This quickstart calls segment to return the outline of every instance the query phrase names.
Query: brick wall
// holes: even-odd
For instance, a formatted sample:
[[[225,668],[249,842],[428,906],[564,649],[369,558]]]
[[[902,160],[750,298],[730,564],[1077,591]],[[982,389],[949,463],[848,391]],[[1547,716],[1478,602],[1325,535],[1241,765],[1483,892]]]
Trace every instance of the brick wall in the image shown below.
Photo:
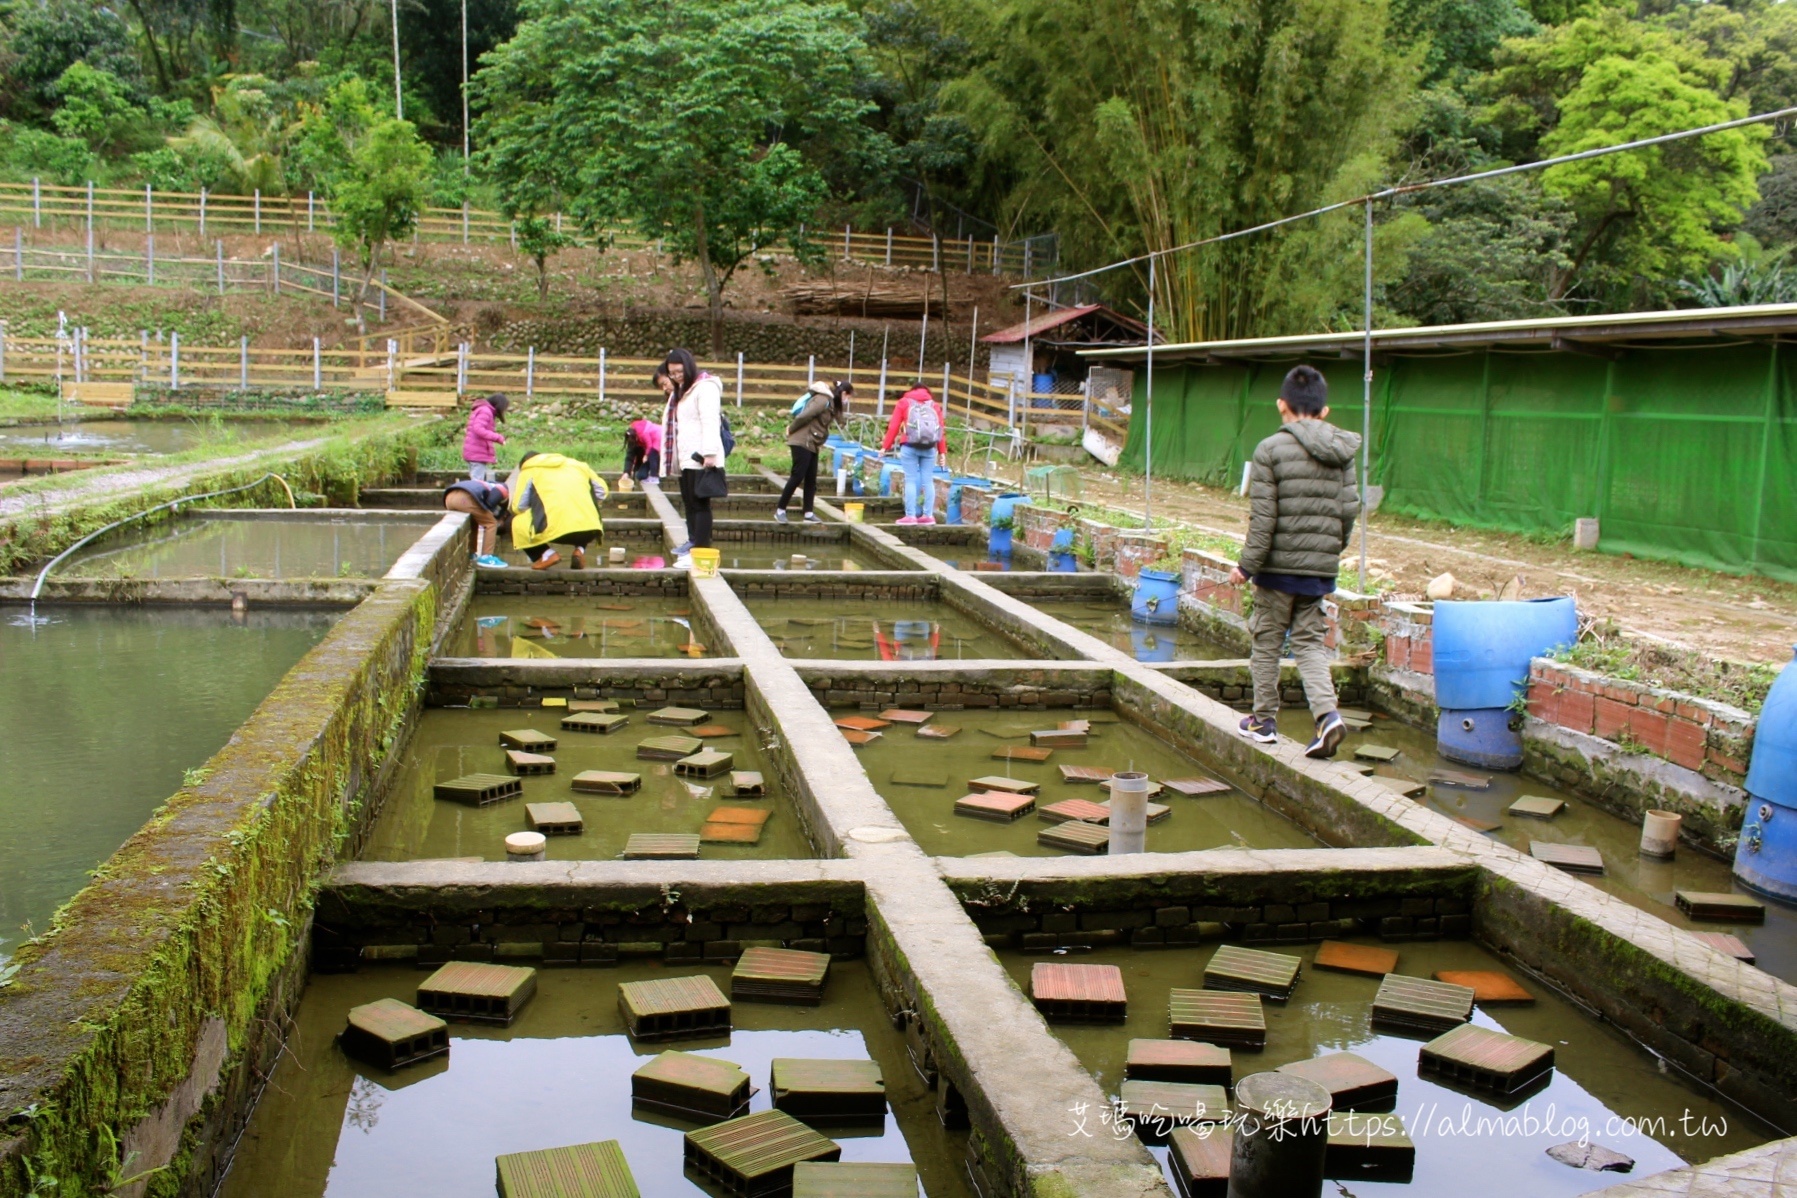
[[[1433,676],[1432,610],[1427,604],[1405,603],[1387,603],[1379,623],[1385,635],[1385,661],[1390,668]]]
[[[964,486],[961,492],[961,507],[962,523],[984,527],[989,525],[994,493],[989,489]]]
[[[1142,569],[1166,555],[1170,544],[1165,538],[1132,533],[1119,533],[1115,540],[1116,549],[1112,570],[1121,577],[1132,579],[1137,577]]]
[[[1604,676],[1539,657],[1530,664],[1529,713],[1537,719],[1627,747],[1635,746],[1724,785],[1743,786],[1750,755],[1756,719],[1742,710],[1688,695]]]
[[[812,574],[769,571],[736,573],[731,579],[731,589],[744,599],[763,599],[779,597],[873,600],[935,600],[939,594],[939,583],[933,575],[902,575],[910,581],[901,581],[872,572],[854,573],[829,577]]]
[[[1080,518],[1075,521],[1076,541],[1082,551],[1090,546],[1093,568],[1103,571],[1113,570],[1116,562],[1117,539],[1121,532],[1118,528],[1095,520]]]
[[[933,670],[927,673],[912,672],[897,676],[888,671],[812,670],[798,662],[801,675],[821,705],[829,709],[864,708],[876,710],[892,707],[932,710],[999,708],[1091,708],[1108,710],[1112,706],[1108,672],[1086,670],[1073,674],[1024,669],[993,671]]]
[[[656,706],[682,704],[717,710],[742,708],[745,690],[739,666],[727,672],[707,673],[701,670],[671,669],[665,673],[607,671],[603,661],[584,662],[603,678],[563,681],[540,669],[532,671],[509,665],[468,666],[433,664],[427,683],[426,705],[443,707],[472,705],[508,707],[540,707],[543,698],[606,699]]]
[[[1049,508],[1032,505],[1025,505],[1015,508],[1016,536],[1013,540],[1019,540],[1028,548],[1039,551],[1048,551],[1057,532],[1072,526],[1073,517],[1070,513]]]

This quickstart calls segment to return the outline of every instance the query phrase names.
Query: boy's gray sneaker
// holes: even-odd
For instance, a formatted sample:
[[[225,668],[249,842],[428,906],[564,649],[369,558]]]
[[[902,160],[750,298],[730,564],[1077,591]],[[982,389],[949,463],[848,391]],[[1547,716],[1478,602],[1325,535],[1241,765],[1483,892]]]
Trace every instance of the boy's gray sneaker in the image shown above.
[[[1271,720],[1258,720],[1252,715],[1242,718],[1238,726],[1240,734],[1260,744],[1275,744],[1279,738],[1276,723]]]
[[[823,523],[822,518],[818,516],[815,512],[804,512],[802,519],[804,523],[819,524]]]
[[[1315,737],[1306,748],[1305,753],[1307,757],[1321,759],[1332,758],[1345,736],[1346,727],[1337,713],[1332,711],[1317,720]]]
[[[776,508],[774,515],[775,521],[783,524],[788,522],[788,516],[785,508]]]

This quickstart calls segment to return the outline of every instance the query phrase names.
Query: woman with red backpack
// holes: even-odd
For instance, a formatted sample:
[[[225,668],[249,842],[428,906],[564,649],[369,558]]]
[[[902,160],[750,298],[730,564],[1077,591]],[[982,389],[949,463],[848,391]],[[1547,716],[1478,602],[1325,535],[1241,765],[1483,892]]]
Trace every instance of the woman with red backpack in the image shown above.
[[[920,384],[905,392],[895,407],[882,445],[882,453],[888,452],[899,441],[899,457],[904,476],[905,516],[896,522],[902,525],[933,525],[934,467],[939,459],[945,469],[947,464],[946,426],[942,411],[928,388]]]

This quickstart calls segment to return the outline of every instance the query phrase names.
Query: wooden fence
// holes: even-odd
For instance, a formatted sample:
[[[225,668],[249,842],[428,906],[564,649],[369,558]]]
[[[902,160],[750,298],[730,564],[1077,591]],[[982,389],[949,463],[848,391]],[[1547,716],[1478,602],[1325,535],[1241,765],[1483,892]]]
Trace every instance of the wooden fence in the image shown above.
[[[0,222],[33,227],[134,228],[151,235],[159,228],[197,231],[198,236],[328,231],[333,219],[323,200],[309,192],[304,197],[158,191],[147,185],[140,189],[59,186],[35,179],[29,183],[0,183]],[[821,247],[856,262],[1032,277],[1054,270],[1057,244],[1053,234],[1015,240],[929,237],[845,228],[840,233],[819,229],[809,234]],[[502,214],[465,206],[461,208],[427,207],[417,224],[417,237],[436,242],[506,242],[516,248],[516,226]],[[625,230],[608,230],[597,238],[581,237],[579,243],[641,249],[651,242]],[[559,212],[551,218],[560,230],[564,219]]]

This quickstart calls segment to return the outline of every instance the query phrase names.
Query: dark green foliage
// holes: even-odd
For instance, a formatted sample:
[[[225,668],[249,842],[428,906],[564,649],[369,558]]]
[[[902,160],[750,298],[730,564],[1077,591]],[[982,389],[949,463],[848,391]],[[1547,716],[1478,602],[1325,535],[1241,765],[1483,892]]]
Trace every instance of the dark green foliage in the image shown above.
[[[1415,324],[1440,324],[1513,319],[1560,314],[1547,298],[1551,277],[1571,264],[1563,249],[1573,215],[1559,199],[1543,194],[1537,181],[1524,175],[1423,194],[1412,209],[1427,219],[1431,228],[1409,248],[1403,277],[1383,292],[1383,301]]]

